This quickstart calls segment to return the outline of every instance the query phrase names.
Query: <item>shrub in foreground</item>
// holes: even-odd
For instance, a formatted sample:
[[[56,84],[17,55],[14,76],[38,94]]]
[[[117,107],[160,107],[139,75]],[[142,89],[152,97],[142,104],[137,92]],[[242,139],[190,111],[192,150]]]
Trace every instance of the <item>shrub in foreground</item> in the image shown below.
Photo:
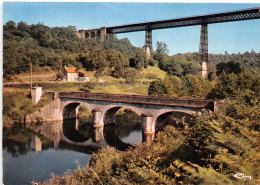
[[[247,108],[243,107],[241,101],[231,102],[225,111],[212,114],[205,111],[202,116],[195,116],[192,120],[189,128],[183,130],[177,129],[171,126],[167,126],[164,131],[158,132],[155,141],[150,145],[143,143],[136,146],[124,152],[118,151],[116,149],[109,147],[104,148],[94,154],[88,168],[79,168],[62,177],[54,177],[44,184],[85,184],[244,184],[253,184],[257,182],[253,180],[259,178],[259,144],[258,140],[259,132],[259,123],[260,117],[257,113],[260,109],[258,101],[251,105],[246,105]],[[233,176],[238,173],[242,173],[253,178],[252,180],[246,179],[238,179]]]

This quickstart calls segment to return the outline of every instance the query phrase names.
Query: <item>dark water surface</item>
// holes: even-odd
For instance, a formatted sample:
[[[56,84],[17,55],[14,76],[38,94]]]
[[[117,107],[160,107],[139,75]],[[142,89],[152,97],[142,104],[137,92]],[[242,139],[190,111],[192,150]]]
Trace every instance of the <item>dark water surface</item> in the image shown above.
[[[115,147],[121,150],[125,150],[128,146],[142,142],[142,124],[141,119],[137,119],[128,115],[127,118],[120,121],[117,120],[116,124],[95,129],[92,125],[91,120],[75,119],[69,120],[62,122],[50,122],[31,127],[37,132],[33,132],[25,128],[16,128],[7,134],[3,134],[3,176],[5,185],[28,185],[35,181],[43,181],[51,177],[51,173],[58,175],[63,175],[68,169],[75,170],[79,164],[82,167],[86,165],[90,159],[93,152],[95,152],[100,148],[107,145]]]

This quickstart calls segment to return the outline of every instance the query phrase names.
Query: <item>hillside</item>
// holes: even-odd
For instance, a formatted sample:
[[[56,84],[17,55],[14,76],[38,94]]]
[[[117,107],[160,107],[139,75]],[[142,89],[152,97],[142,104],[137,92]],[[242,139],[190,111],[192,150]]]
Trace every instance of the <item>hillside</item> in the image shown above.
[[[168,56],[167,44],[160,42],[156,42],[156,49],[154,52],[154,59],[148,60],[142,48],[134,47],[127,38],[122,39],[118,39],[114,36],[103,42],[97,40],[85,39],[79,39],[76,34],[77,30],[74,26],[62,27],[55,27],[51,28],[40,23],[34,25],[28,25],[24,22],[15,23],[9,20],[3,27],[3,75],[5,81],[10,81],[14,74],[26,73],[30,71],[30,63],[32,63],[34,72],[52,71],[57,72],[64,66],[73,66],[79,69],[96,73],[96,76],[111,76],[115,78],[127,78],[127,69],[130,68],[141,70],[149,65],[152,66],[158,66],[169,75],[181,77],[191,74],[197,74],[198,53],[195,52],[191,53],[177,54],[172,56]],[[236,54],[209,54],[209,61],[210,79],[215,79],[215,73],[220,74],[219,69],[215,67],[219,64],[230,62],[240,65],[238,67],[244,70],[248,70],[257,73],[260,68],[260,54],[252,50],[251,52],[240,53]]]

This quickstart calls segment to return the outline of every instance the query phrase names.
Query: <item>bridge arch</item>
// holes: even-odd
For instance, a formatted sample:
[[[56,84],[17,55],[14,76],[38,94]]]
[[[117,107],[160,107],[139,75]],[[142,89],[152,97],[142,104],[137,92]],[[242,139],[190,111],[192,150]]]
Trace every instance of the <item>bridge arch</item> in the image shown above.
[[[100,30],[96,32],[96,39],[99,40],[100,40],[101,35],[101,31]]]
[[[141,116],[142,112],[141,114],[140,112],[137,108],[133,107],[123,106],[110,106],[112,107],[108,107],[104,113],[102,118],[103,120],[104,125],[113,124],[116,122],[116,114],[121,108],[125,108],[132,111],[133,112],[139,116]]]
[[[65,106],[64,107],[62,111],[63,119],[67,119],[74,118],[77,116],[78,108],[78,106],[81,104],[77,102],[72,102],[74,103],[70,103]]]
[[[90,36],[89,32],[85,32],[85,37],[87,40]]]
[[[80,105],[82,105],[86,107],[90,112],[93,110],[93,107],[89,104],[85,102],[68,102],[68,103],[64,105],[61,111],[62,113],[63,120],[66,119],[76,118],[78,114],[78,112]]]
[[[177,128],[181,128],[183,129],[187,126],[190,121],[191,117],[192,117],[193,113],[181,111],[168,111],[166,112],[161,114],[157,116],[154,122],[155,124],[155,129],[156,131],[161,130],[166,126],[169,125],[171,125]]]
[[[96,35],[94,31],[93,30],[90,34],[91,39],[95,39]]]

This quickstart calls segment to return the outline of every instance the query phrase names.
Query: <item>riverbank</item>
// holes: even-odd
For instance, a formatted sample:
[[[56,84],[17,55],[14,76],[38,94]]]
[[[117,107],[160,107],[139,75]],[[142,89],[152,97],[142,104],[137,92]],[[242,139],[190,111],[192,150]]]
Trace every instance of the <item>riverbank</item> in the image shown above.
[[[242,183],[247,184],[255,184],[257,179],[259,179],[259,157],[258,126],[260,117],[256,113],[259,109],[259,103],[252,106],[245,106],[238,102],[233,102],[224,110],[212,115],[204,112],[202,116],[195,116],[192,120],[189,127],[185,129],[177,128],[170,126],[165,127],[164,131],[157,133],[155,140],[151,145],[145,143],[139,144],[125,152],[121,152],[111,147],[102,148],[97,154],[94,154],[89,165],[89,168],[81,167],[74,171],[69,172],[63,176],[53,176],[51,179],[39,184],[45,185],[48,184],[238,184]],[[249,176],[253,179],[240,179],[233,176],[238,173],[242,173]]]
[[[52,173],[57,175],[61,175],[69,169],[73,170],[77,169],[77,164],[81,166],[85,166],[91,158],[91,155],[103,146],[110,145],[121,148],[123,144],[128,145],[140,143],[142,139],[142,125],[141,120],[134,120],[138,117],[135,114],[128,112],[124,115],[122,110],[117,119],[117,126],[109,125],[104,128],[104,132],[95,132],[101,129],[93,129],[93,120],[89,119],[73,119],[60,122],[48,122],[31,125],[31,130],[23,126],[18,126],[4,129],[3,138],[3,152],[4,184],[14,184],[12,185],[28,184],[33,181],[42,181],[48,179]],[[75,125],[79,122],[79,130],[75,130]],[[16,164],[18,164],[22,166],[18,170]]]

